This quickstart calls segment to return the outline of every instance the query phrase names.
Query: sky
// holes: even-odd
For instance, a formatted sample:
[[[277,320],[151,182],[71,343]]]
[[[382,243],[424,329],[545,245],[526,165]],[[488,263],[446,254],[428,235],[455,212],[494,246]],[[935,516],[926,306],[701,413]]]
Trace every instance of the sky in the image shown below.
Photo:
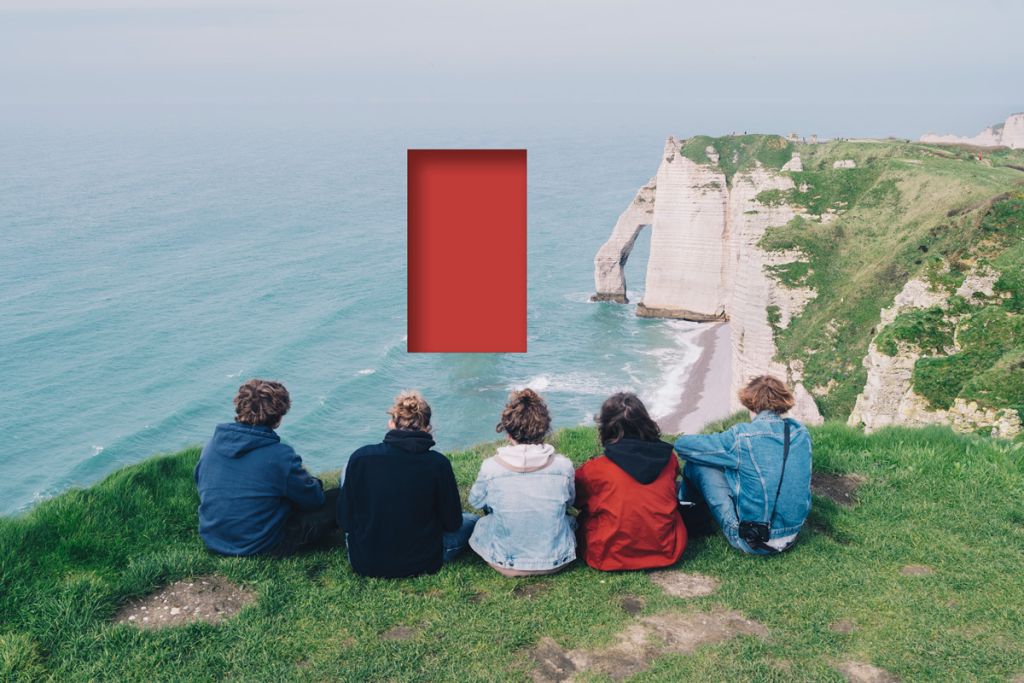
[[[464,0],[331,2],[211,0],[0,0],[0,122],[19,125],[69,124],[78,121],[200,121],[225,117],[408,123],[429,120],[472,126],[478,122],[591,127],[641,125],[683,135],[735,131],[915,137],[928,131],[971,134],[1024,108],[1024,3],[1014,0],[862,0],[855,2],[788,0],[689,2],[674,0],[520,0],[508,1]]]

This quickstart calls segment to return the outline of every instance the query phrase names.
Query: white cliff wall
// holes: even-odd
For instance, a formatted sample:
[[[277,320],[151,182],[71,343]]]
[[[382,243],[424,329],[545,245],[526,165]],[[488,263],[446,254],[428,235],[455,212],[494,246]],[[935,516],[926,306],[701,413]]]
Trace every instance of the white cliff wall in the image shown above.
[[[994,437],[1014,438],[1024,428],[1016,411],[1011,409],[981,408],[975,402],[957,398],[949,410],[934,410],[912,387],[913,370],[921,354],[915,343],[898,342],[896,355],[890,356],[879,350],[873,339],[862,363],[867,370],[866,383],[848,420],[849,426],[863,426],[868,433],[889,425],[922,426],[932,424],[948,424],[957,431],[970,432],[980,429],[989,429]],[[881,311],[881,319],[875,335],[894,321],[899,314],[906,311],[947,305],[948,293],[933,291],[926,282],[916,278],[910,280],[895,298],[892,306]],[[998,273],[983,268],[968,275],[956,294],[970,300],[973,292],[982,292],[991,297]]]
[[[636,239],[641,229],[653,222],[656,194],[656,178],[652,178],[647,184],[640,188],[627,208],[622,213],[615,224],[611,237],[602,245],[595,258],[595,294],[591,299],[598,301],[614,301],[620,303],[628,303],[626,285],[623,268],[633,248]]]
[[[656,178],[643,187],[618,220],[611,236],[595,257],[595,300],[627,301],[622,269],[639,229],[649,222],[652,226],[651,246],[643,300],[637,308],[638,314],[662,317],[682,317],[693,320],[730,319],[732,358],[730,388],[732,408],[740,409],[735,393],[753,377],[763,374],[774,374],[787,379],[794,389],[799,402],[791,414],[808,424],[822,421],[813,397],[803,388],[800,362],[790,367],[775,361],[774,331],[767,312],[769,306],[779,309],[779,326],[785,327],[816,294],[808,288],[787,288],[770,276],[765,267],[802,259],[800,252],[763,252],[758,245],[768,227],[786,225],[796,214],[787,204],[763,205],[755,199],[763,190],[792,190],[793,182],[788,175],[758,165],[752,170],[735,174],[730,188],[712,153],[707,163],[696,163],[678,153],[680,142],[669,137]],[[785,171],[802,169],[798,154],[785,166]]]
[[[1018,113],[1008,117],[1003,124],[988,127],[980,133],[972,137],[959,136],[950,134],[941,135],[930,133],[921,136],[920,140],[927,143],[948,144],[965,144],[984,147],[994,147],[1003,146],[1015,149],[1024,149],[1024,113]]]
[[[660,314],[695,319],[711,319],[724,316],[727,296],[724,284],[728,259],[728,237],[725,216],[728,190],[725,176],[716,166],[696,163],[678,153],[679,142],[669,137],[656,178],[658,197],[653,223],[643,306]]]
[[[743,409],[735,394],[752,379],[761,374],[772,374],[786,379],[800,399],[791,414],[805,423],[818,424],[822,418],[813,399],[802,385],[802,366],[791,368],[777,361],[773,329],[768,316],[768,306],[776,306],[780,312],[780,326],[785,327],[816,294],[809,288],[789,289],[769,275],[768,266],[800,260],[800,252],[765,252],[758,245],[768,227],[786,225],[797,214],[787,204],[765,205],[757,201],[758,194],[767,190],[786,191],[795,187],[790,177],[758,166],[754,170],[735,174],[729,194],[727,216],[729,225],[731,259],[729,300],[727,308],[730,319],[732,350],[732,406],[734,410]]]

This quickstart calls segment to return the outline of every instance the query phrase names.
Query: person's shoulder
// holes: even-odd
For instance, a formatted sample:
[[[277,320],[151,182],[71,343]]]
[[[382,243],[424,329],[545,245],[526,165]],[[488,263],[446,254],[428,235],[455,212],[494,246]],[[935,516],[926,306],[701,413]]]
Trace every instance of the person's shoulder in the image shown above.
[[[478,477],[479,476],[493,476],[509,471],[499,463],[495,454],[484,459],[481,463]]]
[[[361,462],[380,454],[387,450],[387,446],[382,443],[377,444],[368,444],[360,447],[353,451],[348,460],[349,465],[355,462]]]
[[[556,452],[554,455],[551,466],[558,471],[567,472],[571,474],[575,474],[575,468],[571,460],[565,455]]]
[[[431,449],[424,453],[424,456],[432,466],[443,469],[451,469],[451,463],[449,458],[444,454],[439,451]]]

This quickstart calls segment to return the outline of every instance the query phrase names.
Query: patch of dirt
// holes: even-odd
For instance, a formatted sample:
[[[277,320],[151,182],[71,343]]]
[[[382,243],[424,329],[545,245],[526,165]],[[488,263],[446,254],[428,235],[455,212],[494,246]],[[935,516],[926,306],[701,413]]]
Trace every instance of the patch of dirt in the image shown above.
[[[766,638],[769,632],[763,625],[748,619],[736,611],[720,611],[708,613],[679,613],[671,612],[648,616],[633,622],[620,632],[612,645],[601,649],[566,650],[551,638],[543,637],[531,654],[537,665],[531,676],[536,683],[553,683],[573,680],[578,673],[602,674],[615,681],[620,681],[644,671],[659,657],[673,653],[688,654],[703,645],[721,642],[740,635],[750,635]]]
[[[467,598],[468,603],[477,604],[483,601],[487,597],[487,593],[480,591],[473,591]]]
[[[914,564],[903,566],[900,571],[902,575],[909,576],[922,576],[934,574],[934,569],[926,565]]]
[[[663,589],[668,594],[676,597],[688,599],[713,594],[717,589],[720,582],[716,578],[705,575],[669,570],[649,572],[649,576],[652,581]]]
[[[516,586],[512,592],[515,597],[520,598],[531,599],[547,591],[551,586],[545,582],[539,582],[537,583],[521,583]]]
[[[855,625],[849,620],[839,620],[841,621],[834,622],[829,625],[829,629],[834,632],[839,633],[848,634],[854,632],[856,629]]]
[[[421,628],[402,625],[396,625],[380,634],[379,639],[389,641],[404,641],[412,639],[420,632]]]
[[[847,661],[837,666],[839,670],[850,683],[898,683],[899,678],[887,671],[871,664],[861,662]]]
[[[851,507],[857,504],[856,494],[857,489],[867,481],[866,477],[856,474],[837,475],[821,472],[812,473],[811,488],[813,494],[827,498],[840,505],[846,507]]]
[[[121,608],[115,616],[115,622],[132,624],[148,630],[182,625],[195,622],[218,623],[235,615],[244,607],[256,600],[255,592],[241,587],[221,576],[208,575],[175,582],[143,598],[132,601]]]
[[[621,599],[620,603],[621,609],[631,616],[634,616],[640,613],[643,609],[645,605],[643,598],[632,595],[627,595]]]

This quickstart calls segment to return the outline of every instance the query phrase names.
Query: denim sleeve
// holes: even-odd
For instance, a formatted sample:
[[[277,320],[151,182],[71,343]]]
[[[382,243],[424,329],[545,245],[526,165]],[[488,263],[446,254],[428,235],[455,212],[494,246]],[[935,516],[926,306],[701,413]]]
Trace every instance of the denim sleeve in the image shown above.
[[[733,428],[724,432],[705,435],[681,435],[675,442],[674,449],[678,455],[686,461],[701,465],[705,465],[722,469],[739,469],[739,456],[737,446],[737,440]]]
[[[438,507],[437,513],[442,527],[445,532],[453,532],[458,530],[462,523],[462,506],[457,483],[450,462],[442,456],[442,462],[437,475],[437,482],[436,499]]]
[[[307,510],[316,508],[323,505],[325,499],[322,482],[311,474],[303,467],[301,459],[297,454],[292,453],[287,476],[285,493],[286,497],[301,509]]]
[[[476,508],[484,510],[487,508],[487,481],[478,473],[478,477],[472,486],[468,496],[468,500],[469,504]]]
[[[589,493],[586,480],[586,463],[576,470],[574,483],[575,487],[575,496],[574,507],[583,511]]]
[[[575,476],[575,472],[571,470],[566,477],[566,507],[567,509],[574,506],[576,497]]]

